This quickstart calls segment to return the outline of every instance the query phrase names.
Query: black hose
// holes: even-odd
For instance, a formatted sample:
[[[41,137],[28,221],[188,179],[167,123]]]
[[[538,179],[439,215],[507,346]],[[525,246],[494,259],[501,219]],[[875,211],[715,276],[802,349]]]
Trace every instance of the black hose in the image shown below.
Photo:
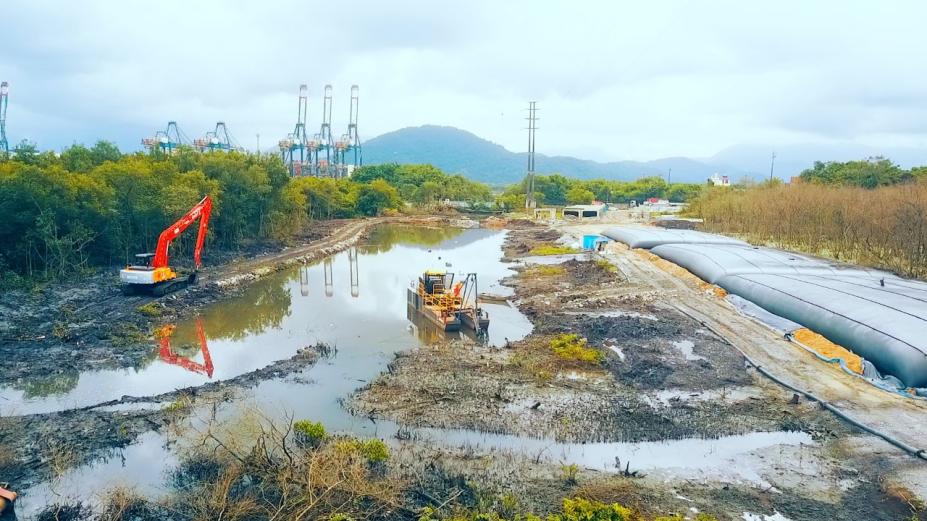
[[[828,402],[807,391],[802,390],[780,379],[758,364],[711,325],[693,315],[679,306],[674,306],[681,312],[697,321],[704,327],[710,330],[723,341],[738,351],[752,367],[775,383],[804,396],[811,401],[819,403],[821,407],[829,411],[842,420],[862,430],[879,438],[917,458],[927,461],[927,451],[909,445],[886,433],[862,423]]]

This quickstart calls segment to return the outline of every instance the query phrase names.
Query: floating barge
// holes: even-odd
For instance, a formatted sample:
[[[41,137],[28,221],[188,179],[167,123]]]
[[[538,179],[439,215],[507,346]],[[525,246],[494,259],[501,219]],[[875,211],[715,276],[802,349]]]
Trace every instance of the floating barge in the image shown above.
[[[463,280],[454,283],[455,276],[442,270],[428,270],[407,289],[407,301],[409,309],[419,314],[443,332],[452,332],[468,329],[484,334],[489,328],[489,314],[479,307],[477,277],[476,273],[468,273]]]

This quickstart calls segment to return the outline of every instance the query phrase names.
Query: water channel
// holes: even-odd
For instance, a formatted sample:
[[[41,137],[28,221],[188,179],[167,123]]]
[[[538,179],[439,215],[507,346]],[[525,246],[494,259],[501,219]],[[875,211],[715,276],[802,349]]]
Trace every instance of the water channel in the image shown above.
[[[382,373],[398,351],[425,345],[441,338],[438,333],[408,319],[405,290],[425,269],[440,268],[456,273],[478,272],[481,292],[503,295],[512,293],[499,282],[514,272],[501,260],[505,232],[492,230],[381,226],[362,244],[317,263],[288,270],[261,279],[237,297],[210,306],[199,315],[177,324],[170,332],[167,350],[162,339],[153,341],[151,358],[142,367],[114,370],[87,370],[60,384],[24,389],[0,388],[0,401],[18,414],[54,411],[99,403],[125,395],[146,396],[233,377],[289,357],[305,346],[324,342],[336,348],[335,353],[293,377],[266,380],[215,412],[220,421],[234,421],[245,407],[272,419],[307,418],[323,422],[330,431],[391,439],[399,428],[395,423],[351,416],[341,405],[341,400]],[[756,433],[713,440],[684,440],[644,443],[562,444],[546,439],[530,439],[460,430],[419,429],[415,436],[450,446],[470,446],[489,451],[509,451],[606,470],[613,469],[616,459],[633,460],[640,469],[679,468],[720,468],[738,454],[777,445],[796,445],[812,443],[805,433]],[[17,510],[26,517],[49,503],[78,499],[92,504],[96,493],[119,484],[154,497],[164,492],[165,474],[178,460],[165,435],[150,432],[125,449],[115,450],[111,456],[65,472],[58,480],[23,491]],[[530,334],[531,324],[517,309],[505,304],[483,304],[491,316],[488,342],[495,347]],[[740,477],[755,482],[749,472]]]

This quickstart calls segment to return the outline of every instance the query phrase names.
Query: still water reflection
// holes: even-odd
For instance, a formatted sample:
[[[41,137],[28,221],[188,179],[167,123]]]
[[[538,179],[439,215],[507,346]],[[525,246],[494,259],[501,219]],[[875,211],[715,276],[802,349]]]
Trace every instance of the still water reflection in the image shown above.
[[[407,318],[405,288],[425,269],[440,267],[453,272],[478,272],[483,291],[502,293],[499,281],[512,272],[500,260],[504,232],[478,229],[422,228],[399,226],[380,226],[373,230],[368,242],[314,264],[296,267],[266,277],[247,288],[241,295],[210,306],[199,314],[158,333],[152,341],[152,355],[142,367],[100,370],[88,368],[0,389],[0,414],[21,414],[53,411],[95,404],[128,395],[146,396],[232,377],[264,367],[274,361],[288,358],[307,345],[324,342],[338,348],[338,367],[348,358],[351,364],[368,365],[364,358],[376,359],[367,370],[375,369],[380,358],[396,351],[441,339],[438,335],[411,322]],[[496,345],[525,336],[531,329],[529,321],[516,310],[504,305],[485,305],[491,316],[489,342]]]

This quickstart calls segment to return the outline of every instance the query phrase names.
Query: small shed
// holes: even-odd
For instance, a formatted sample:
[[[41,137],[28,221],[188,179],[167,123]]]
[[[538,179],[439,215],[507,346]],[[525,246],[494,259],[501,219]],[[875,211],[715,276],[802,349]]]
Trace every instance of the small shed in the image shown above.
[[[576,205],[568,206],[563,209],[563,213],[564,217],[572,217],[580,219],[595,218],[599,218],[603,216],[607,206],[603,203],[602,204],[582,205]]]
[[[547,219],[552,220],[556,219],[556,208],[546,207],[548,208],[534,208],[534,219]]]

